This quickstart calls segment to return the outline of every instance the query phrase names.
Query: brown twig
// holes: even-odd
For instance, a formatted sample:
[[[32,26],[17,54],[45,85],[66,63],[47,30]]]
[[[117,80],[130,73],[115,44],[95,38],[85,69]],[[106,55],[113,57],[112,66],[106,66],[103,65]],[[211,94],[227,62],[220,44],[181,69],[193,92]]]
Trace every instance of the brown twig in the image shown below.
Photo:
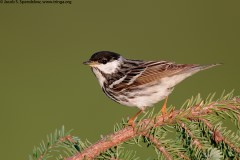
[[[194,135],[191,131],[190,129],[187,129],[189,128],[185,125],[186,124],[180,121],[178,119],[177,122],[186,132],[188,136],[189,135],[192,139],[192,145],[195,145],[197,148],[202,149],[202,144],[200,142]]]
[[[67,135],[63,137],[61,137],[61,138],[57,140],[58,141],[53,144],[49,146],[48,145],[48,149],[47,147],[46,150],[39,156],[38,160],[43,160],[45,155],[49,153],[51,149],[57,146],[58,144],[63,143],[69,141],[70,142],[74,142],[71,135]]]
[[[200,109],[193,109],[182,111],[184,110],[177,110],[173,111],[168,115],[164,115],[164,120],[162,116],[159,116],[154,119],[145,119],[139,122],[138,125],[141,128],[136,130],[129,126],[128,126],[114,133],[108,135],[94,144],[84,150],[80,153],[71,157],[70,157],[65,160],[74,160],[93,159],[99,155],[99,154],[104,152],[108,149],[112,147],[116,146],[133,138],[137,136],[144,136],[148,131],[154,127],[157,127],[165,125],[170,124],[176,123],[177,117],[179,117],[189,119],[193,117],[198,117],[215,113],[217,111],[224,111],[229,109],[227,108],[223,108],[218,106],[224,104],[229,104],[229,101],[225,101],[221,102],[215,102],[203,107]],[[239,111],[240,107],[240,106],[231,106],[231,110],[232,109]],[[167,157],[168,155],[163,148],[159,148],[160,151]],[[195,140],[194,144],[198,146],[198,147],[202,147],[198,140],[195,139]],[[159,143],[154,139],[152,139],[152,143],[156,145],[157,148]]]
[[[157,139],[153,136],[149,134],[144,134],[144,136],[150,140],[161,153],[162,151],[162,153],[167,160],[172,160],[173,158],[172,157],[168,152],[164,146],[162,146],[158,139]]]
[[[190,160],[190,158],[185,155],[184,154],[183,152],[179,152],[178,155],[178,156],[184,160]]]
[[[203,118],[199,118],[199,120],[203,122],[209,129],[210,130],[213,132],[213,137],[216,143],[223,142],[226,144],[236,152],[240,154],[240,148],[237,147],[229,141],[228,142],[227,138],[223,137],[220,131],[215,128],[214,127],[209,121]]]
[[[97,156],[101,153],[114,146],[116,146],[137,136],[146,134],[148,130],[143,129],[145,128],[148,129],[152,128],[148,126],[160,126],[169,122],[169,118],[164,115],[164,121],[162,116],[156,118],[155,123],[154,122],[152,119],[145,119],[140,122],[138,124],[141,129],[137,130],[139,131],[134,130],[131,126],[128,126],[121,130],[115,133],[108,135],[104,138],[91,146],[79,154],[76,155],[67,159],[68,160],[81,160],[85,158],[86,159],[92,159]],[[174,111],[172,114],[172,118],[174,118],[178,115],[179,111]]]

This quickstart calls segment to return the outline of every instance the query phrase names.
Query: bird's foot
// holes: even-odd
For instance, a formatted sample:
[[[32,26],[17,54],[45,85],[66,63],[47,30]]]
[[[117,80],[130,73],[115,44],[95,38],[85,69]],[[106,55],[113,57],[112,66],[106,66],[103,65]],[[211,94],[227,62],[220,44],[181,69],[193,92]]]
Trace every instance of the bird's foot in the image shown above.
[[[162,107],[161,111],[163,119],[164,122],[165,120],[165,116],[167,113],[167,109],[166,109],[168,98],[167,96]]]
[[[134,129],[135,125],[135,122],[134,122],[138,115],[143,112],[143,110],[139,110],[135,115],[128,120],[128,125],[133,127]]]
[[[128,126],[132,126],[134,128],[135,127],[135,123],[133,119],[129,119],[128,122]]]

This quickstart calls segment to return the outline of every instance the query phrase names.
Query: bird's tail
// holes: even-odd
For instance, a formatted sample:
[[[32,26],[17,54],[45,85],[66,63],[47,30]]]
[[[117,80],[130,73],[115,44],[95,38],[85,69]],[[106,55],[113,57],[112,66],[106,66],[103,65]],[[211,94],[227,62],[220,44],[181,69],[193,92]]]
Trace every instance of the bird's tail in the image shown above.
[[[219,63],[217,64],[201,65],[196,65],[196,64],[189,66],[189,68],[178,73],[179,77],[177,78],[176,78],[175,82],[172,86],[172,87],[177,84],[179,83],[186,78],[200,71],[208,69],[222,64]]]
[[[221,63],[216,63],[218,64],[213,64],[203,65],[199,65],[195,64],[197,65],[192,65],[191,67],[187,69],[182,71],[183,72],[179,72],[181,73],[179,74],[190,73],[187,77],[192,75],[200,71],[204,70],[217,66],[221,65]]]
[[[216,64],[202,65],[198,66],[199,69],[202,70],[208,69],[216,66],[222,65],[222,63],[218,63]]]
[[[220,63],[216,63],[218,64],[214,64],[202,65],[195,65],[192,67],[191,68],[191,69],[186,72],[188,72],[192,73],[190,74],[192,75],[200,71],[205,70],[216,66],[223,65]]]

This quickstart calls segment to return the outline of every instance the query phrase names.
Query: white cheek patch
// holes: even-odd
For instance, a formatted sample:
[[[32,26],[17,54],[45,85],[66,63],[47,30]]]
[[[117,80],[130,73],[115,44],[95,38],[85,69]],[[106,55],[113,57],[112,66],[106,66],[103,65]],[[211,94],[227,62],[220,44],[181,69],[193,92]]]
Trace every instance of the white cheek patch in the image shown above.
[[[101,87],[103,87],[103,85],[105,81],[106,80],[98,70],[93,68],[93,71],[97,78]]]
[[[107,74],[111,74],[115,72],[116,72],[119,67],[121,62],[116,60],[115,60],[111,62],[109,62],[106,64],[101,64],[94,66],[103,72]]]

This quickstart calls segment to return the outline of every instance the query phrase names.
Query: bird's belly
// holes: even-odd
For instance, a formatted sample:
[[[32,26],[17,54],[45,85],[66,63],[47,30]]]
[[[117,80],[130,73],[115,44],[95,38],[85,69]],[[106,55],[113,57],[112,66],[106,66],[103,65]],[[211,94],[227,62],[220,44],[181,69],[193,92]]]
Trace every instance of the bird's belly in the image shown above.
[[[143,86],[142,88],[133,90],[130,92],[126,92],[120,95],[119,96],[120,99],[124,99],[126,101],[119,101],[121,104],[132,107],[137,107],[143,110],[148,107],[150,107],[154,105],[156,103],[164,99],[172,92],[173,88],[168,88],[170,87],[165,85],[161,83],[160,84],[156,84],[151,86]]]
[[[120,95],[124,98],[128,100],[129,101],[118,102],[121,103],[121,104],[133,107],[137,107],[141,109],[146,109],[144,108],[150,107],[156,103],[166,98],[172,91],[174,86],[180,82],[187,77],[188,77],[193,73],[185,73],[177,75],[170,77],[166,77],[157,82],[156,82],[153,84],[148,84],[136,87],[136,89],[129,92],[124,93],[124,90],[123,92],[124,94]]]

